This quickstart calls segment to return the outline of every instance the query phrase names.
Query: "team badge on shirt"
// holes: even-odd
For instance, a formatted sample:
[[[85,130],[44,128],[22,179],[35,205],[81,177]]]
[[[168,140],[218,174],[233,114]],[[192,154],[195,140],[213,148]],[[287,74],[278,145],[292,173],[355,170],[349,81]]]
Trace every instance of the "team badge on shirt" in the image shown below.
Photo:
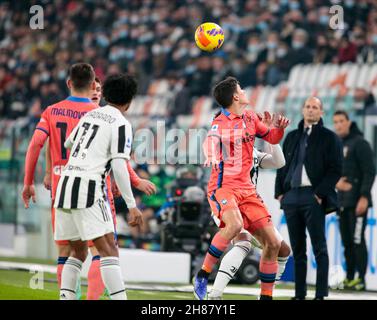
[[[214,124],[211,129],[211,131],[217,131],[218,129],[218,124]]]
[[[227,200],[225,199],[224,199],[220,202],[224,205],[228,204],[227,203]]]

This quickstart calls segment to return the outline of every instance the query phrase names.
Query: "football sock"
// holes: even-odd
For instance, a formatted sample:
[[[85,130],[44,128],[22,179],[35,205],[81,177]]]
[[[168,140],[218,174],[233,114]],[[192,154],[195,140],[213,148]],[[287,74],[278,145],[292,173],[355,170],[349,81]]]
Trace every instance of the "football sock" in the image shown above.
[[[246,256],[247,256],[251,248],[251,243],[248,241],[239,241],[226,253],[222,260],[211,291],[210,295],[218,297],[222,295],[225,289],[229,282],[234,276],[238,270]]]
[[[87,300],[99,300],[100,296],[104,293],[105,286],[102,280],[100,268],[100,257],[98,254],[97,256],[93,256],[91,264],[89,269],[88,276],[88,283]]]
[[[100,259],[100,265],[101,275],[104,283],[110,295],[110,299],[115,300],[126,300],[127,296],[125,290],[125,286],[122,278],[121,269],[119,263],[119,257],[104,257]]]
[[[60,294],[60,300],[76,300],[76,290],[82,267],[82,263],[80,260],[73,257],[69,257],[66,261],[63,268],[62,274]]]
[[[261,296],[272,296],[273,289],[277,271],[278,271],[278,265],[277,261],[265,261],[261,257],[259,268],[259,277],[261,281]]]
[[[278,257],[277,261],[278,263],[278,272],[276,277],[276,281],[279,281],[281,278],[285,270],[285,268],[289,258],[289,256],[285,257]]]
[[[230,242],[230,241],[222,237],[219,232],[218,232],[213,238],[210,246],[205,257],[202,267],[202,271],[203,270],[208,273],[211,273],[214,266],[218,261],[221,256],[228,246]]]

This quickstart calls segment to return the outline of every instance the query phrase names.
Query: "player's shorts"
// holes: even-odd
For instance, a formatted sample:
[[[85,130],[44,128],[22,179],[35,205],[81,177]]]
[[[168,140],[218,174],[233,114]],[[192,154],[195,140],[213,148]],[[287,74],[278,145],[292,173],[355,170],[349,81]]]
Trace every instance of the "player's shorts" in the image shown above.
[[[114,231],[115,242],[117,243],[116,223],[116,211],[114,201],[112,194],[111,192],[109,195],[108,193],[108,197],[109,205],[111,210],[114,226],[115,233]],[[89,248],[94,247],[94,244],[92,240],[89,240],[88,242],[88,246]]]
[[[271,216],[259,195],[256,193],[255,189],[236,189],[220,188],[212,192],[208,193],[208,200],[213,213],[220,221],[220,228],[226,226],[222,219],[223,213],[228,210],[239,210],[243,219],[244,228],[252,234],[257,230],[269,226],[273,226]]]
[[[53,205],[53,201],[52,200],[51,214],[51,218],[52,224],[53,234],[55,234],[55,209]],[[65,245],[69,245],[69,241],[67,240],[55,240],[55,242],[56,244],[61,246]]]
[[[83,241],[95,239],[110,233],[115,233],[114,224],[111,211],[109,204],[102,199],[98,199],[91,208],[77,209],[61,209],[57,208],[56,213],[55,240],[68,240],[72,241],[81,240]]]

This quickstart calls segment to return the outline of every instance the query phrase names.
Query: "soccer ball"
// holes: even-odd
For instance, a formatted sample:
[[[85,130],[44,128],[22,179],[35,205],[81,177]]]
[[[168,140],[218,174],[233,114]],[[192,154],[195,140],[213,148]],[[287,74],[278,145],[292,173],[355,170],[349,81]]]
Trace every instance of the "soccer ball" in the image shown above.
[[[213,52],[221,47],[224,41],[224,33],[222,28],[218,25],[211,22],[207,22],[202,24],[196,29],[195,36],[195,40],[196,44],[201,50],[209,52]]]

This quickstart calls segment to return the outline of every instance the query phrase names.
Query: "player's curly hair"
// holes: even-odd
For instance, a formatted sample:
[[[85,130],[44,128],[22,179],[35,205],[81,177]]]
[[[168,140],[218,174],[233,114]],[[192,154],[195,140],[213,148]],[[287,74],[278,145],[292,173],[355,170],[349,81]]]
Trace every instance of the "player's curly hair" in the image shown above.
[[[115,74],[117,75],[112,75],[106,78],[102,88],[103,92],[103,96],[106,101],[111,104],[120,105],[122,106],[130,103],[136,94],[137,90],[137,83],[134,77],[130,75],[126,74]]]
[[[213,90],[213,95],[217,103],[223,107],[227,108],[228,107],[232,104],[233,100],[233,96],[237,90],[237,86],[239,83],[237,79],[233,77],[228,77],[224,80],[223,80],[216,85]]]

